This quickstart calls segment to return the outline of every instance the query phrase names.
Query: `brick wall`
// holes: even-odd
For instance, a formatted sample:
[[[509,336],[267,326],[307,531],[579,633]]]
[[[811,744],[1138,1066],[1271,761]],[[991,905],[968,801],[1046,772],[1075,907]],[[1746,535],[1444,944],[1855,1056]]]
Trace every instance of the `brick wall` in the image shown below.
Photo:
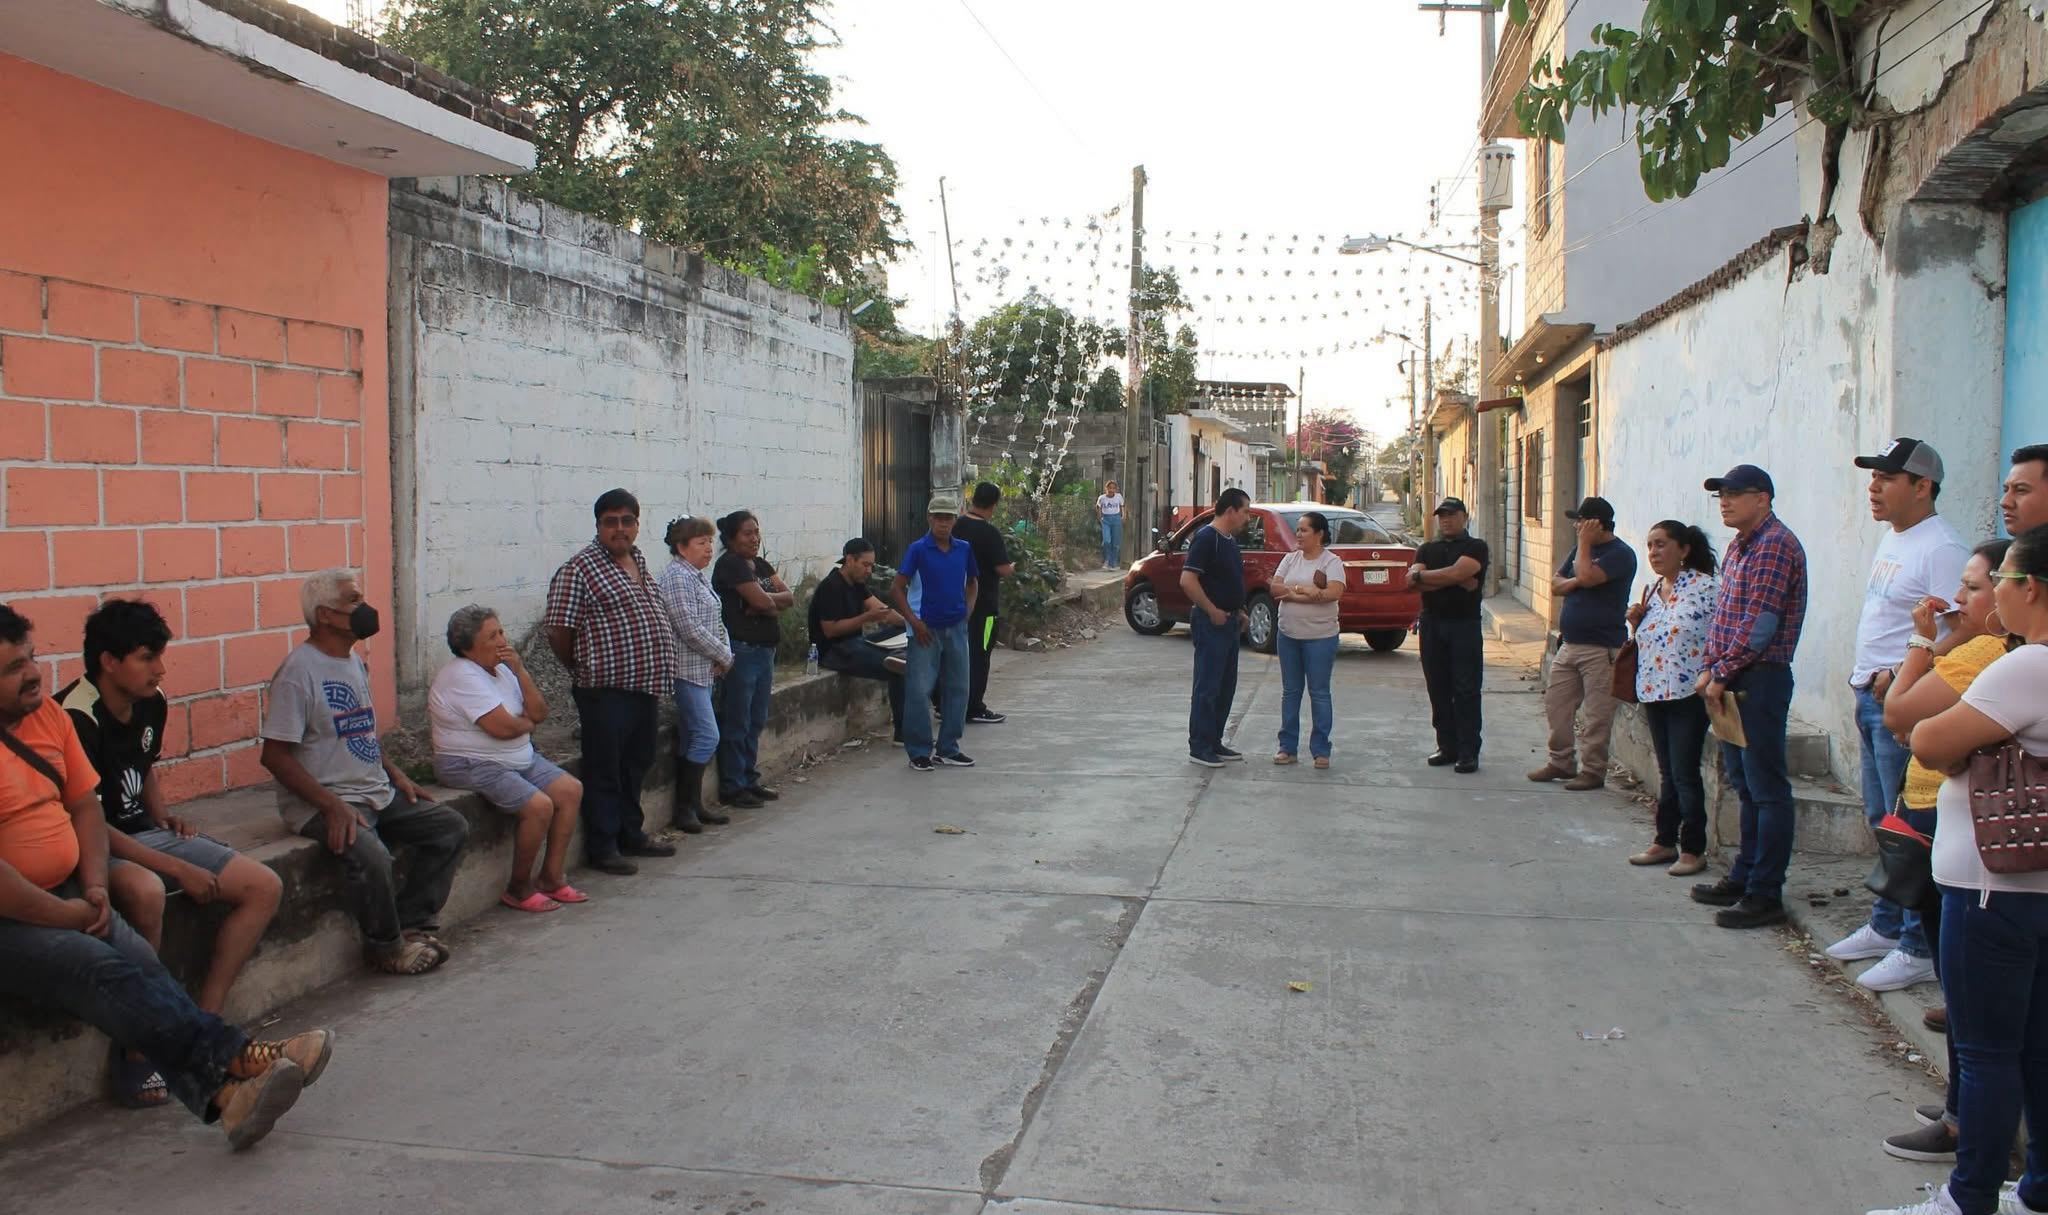
[[[0,271],[0,596],[33,620],[51,691],[79,675],[82,620],[104,597],[142,597],[159,606],[174,630],[164,690],[171,703],[162,776],[169,797],[180,800],[264,780],[255,741],[264,685],[302,627],[297,590],[303,572],[363,561],[362,334],[339,327]]]

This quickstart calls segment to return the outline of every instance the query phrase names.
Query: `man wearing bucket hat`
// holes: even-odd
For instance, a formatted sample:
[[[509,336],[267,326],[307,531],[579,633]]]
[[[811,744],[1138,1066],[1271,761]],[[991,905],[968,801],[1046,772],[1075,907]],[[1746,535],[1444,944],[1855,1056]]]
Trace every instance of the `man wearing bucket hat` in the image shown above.
[[[968,625],[970,606],[976,602],[980,572],[971,546],[952,534],[961,506],[956,498],[941,494],[931,499],[928,509],[929,532],[908,547],[892,585],[890,597],[898,613],[908,622],[914,636],[906,650],[905,704],[916,707],[904,714],[902,734],[911,769],[922,774],[940,766],[972,766],[974,761],[958,749],[964,726],[970,683]],[[924,710],[935,686],[940,690],[940,721],[935,745],[930,714]]]
[[[1715,923],[1731,929],[1757,928],[1785,920],[1781,891],[1794,843],[1795,821],[1787,757],[1789,707],[1793,690],[1792,660],[1800,637],[1807,605],[1806,557],[1799,541],[1774,512],[1775,485],[1765,470],[1745,463],[1703,483],[1707,491],[1718,496],[1722,522],[1737,533],[1727,550],[1698,687],[1710,705],[1720,703],[1727,692],[1735,692],[1746,747],[1722,742],[1723,761],[1740,803],[1741,844],[1735,864],[1724,878],[1692,887],[1693,900],[1720,908]]]

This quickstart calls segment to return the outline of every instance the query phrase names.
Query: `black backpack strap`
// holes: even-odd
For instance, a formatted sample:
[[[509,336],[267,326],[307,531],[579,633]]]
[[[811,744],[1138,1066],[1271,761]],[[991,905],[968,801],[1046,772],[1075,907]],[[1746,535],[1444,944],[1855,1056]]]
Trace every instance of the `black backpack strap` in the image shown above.
[[[64,779],[47,760],[24,743],[10,731],[0,727],[0,742],[17,755],[32,768],[52,782],[61,798],[65,787]]]

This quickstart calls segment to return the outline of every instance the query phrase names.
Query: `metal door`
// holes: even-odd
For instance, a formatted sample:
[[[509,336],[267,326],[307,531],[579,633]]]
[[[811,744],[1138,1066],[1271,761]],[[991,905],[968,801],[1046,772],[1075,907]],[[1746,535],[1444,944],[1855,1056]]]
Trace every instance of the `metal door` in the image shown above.
[[[2008,279],[2005,351],[2004,404],[1999,476],[2003,477],[2005,458],[2015,447],[2048,442],[2048,198],[2020,207],[2011,213],[2008,240]]]
[[[894,567],[908,544],[926,531],[925,514],[931,494],[930,469],[932,413],[928,405],[877,392],[863,393],[863,535],[877,547],[879,560]]]

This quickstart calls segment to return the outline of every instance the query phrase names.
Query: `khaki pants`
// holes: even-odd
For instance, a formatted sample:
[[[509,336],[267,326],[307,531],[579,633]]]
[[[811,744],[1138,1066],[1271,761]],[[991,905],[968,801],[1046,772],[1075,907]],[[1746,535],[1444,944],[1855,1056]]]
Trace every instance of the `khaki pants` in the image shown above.
[[[1549,728],[1549,763],[1560,770],[1587,772],[1605,779],[1610,733],[1616,705],[1610,691],[1616,649],[1568,642],[1562,645],[1552,661],[1544,699]],[[1578,718],[1575,757],[1574,717]]]

